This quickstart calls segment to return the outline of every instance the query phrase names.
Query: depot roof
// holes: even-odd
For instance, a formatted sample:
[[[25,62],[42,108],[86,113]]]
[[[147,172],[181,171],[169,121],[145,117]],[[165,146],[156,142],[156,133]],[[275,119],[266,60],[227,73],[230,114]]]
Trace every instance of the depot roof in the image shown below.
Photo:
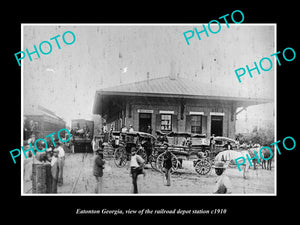
[[[93,113],[97,114],[99,112],[97,109],[101,100],[101,97],[108,96],[136,96],[161,97],[184,98],[195,99],[218,100],[226,100],[239,102],[241,104],[247,102],[247,105],[259,104],[263,103],[272,102],[272,99],[260,98],[254,98],[250,96],[247,96],[247,92],[243,91],[238,91],[233,88],[216,87],[209,83],[204,83],[197,80],[179,77],[173,78],[168,76],[166,77],[156,78],[132,83],[119,85],[112,87],[105,88],[97,90],[95,95]]]

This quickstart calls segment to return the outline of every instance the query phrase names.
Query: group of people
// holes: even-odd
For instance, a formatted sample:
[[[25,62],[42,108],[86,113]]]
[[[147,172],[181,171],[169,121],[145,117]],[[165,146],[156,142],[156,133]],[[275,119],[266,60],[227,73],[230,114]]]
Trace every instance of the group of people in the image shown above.
[[[128,127],[127,127],[124,125],[123,124],[120,131],[123,133],[130,132],[134,132],[133,124],[132,126],[130,123]],[[146,131],[146,133],[152,134],[152,129],[150,125],[148,125]],[[105,124],[102,129],[103,131],[104,134],[106,129],[107,131],[107,127],[106,124]],[[114,128],[111,124],[111,131],[115,130],[114,129]]]
[[[135,147],[132,147],[131,152],[130,168],[130,172],[132,179],[133,189],[133,193],[136,194],[138,193],[138,188],[137,181],[138,175],[143,174],[143,176],[147,176],[144,170],[145,162],[143,158],[139,155],[138,155]],[[172,157],[171,153],[168,149],[168,147],[169,147],[167,143],[164,144],[165,150],[165,152],[163,160],[162,169],[165,179],[166,183],[164,184],[167,186],[171,186],[171,177],[170,177],[172,166]]]
[[[77,123],[77,125],[73,128],[71,130],[71,135],[74,136],[78,136],[78,137],[91,139],[92,137],[92,133],[89,128],[87,124],[85,124],[84,123],[83,128],[81,128],[79,123]]]
[[[101,133],[103,136],[103,140],[104,142],[108,142],[109,140],[113,139],[113,131],[115,131],[115,129],[113,125],[110,125],[110,129],[109,131],[106,123],[104,123],[102,129],[101,128]],[[127,127],[124,125],[123,125],[120,131],[123,133],[132,132],[134,132],[134,129],[132,125],[130,125]]]
[[[129,125],[129,127],[126,127],[124,124],[121,129],[122,134],[123,133],[130,132],[134,132],[134,129],[132,125]]]
[[[30,143],[35,153],[34,156],[30,150],[28,153],[28,157],[24,161],[24,169],[25,179],[32,179],[32,164],[51,164],[51,175],[47,178],[51,179],[50,193],[57,193],[57,187],[63,185],[63,170],[65,162],[65,151],[60,141],[56,140],[52,143],[51,141],[47,142],[47,148],[44,152],[36,151],[34,143],[36,138],[34,134],[27,140],[27,144],[25,144],[24,149],[26,150],[30,148],[29,143]],[[37,142],[37,149],[45,149],[45,143]]]
[[[137,154],[137,149],[134,147],[132,147],[131,150],[130,171],[130,175],[132,179],[133,194],[137,194],[138,192],[138,185],[137,183],[138,175],[143,174],[145,177],[146,175],[144,168],[146,162],[145,161],[141,156]],[[93,168],[93,174],[96,178],[96,182],[95,193],[102,193],[102,183],[103,171],[105,163],[103,159],[103,150],[99,148],[99,149],[95,151],[95,156]],[[170,179],[170,173],[172,166],[171,155],[169,151],[166,151],[163,166],[164,173],[167,181],[167,186],[171,186]]]
[[[96,180],[95,193],[102,193],[103,187],[103,171],[105,167],[105,163],[103,153],[104,148],[103,144],[105,141],[103,137],[96,138],[94,137],[92,144],[95,155],[93,167],[93,174]],[[139,155],[137,153],[137,147],[131,147],[130,150],[131,157],[130,162],[130,174],[132,181],[132,192],[136,194],[138,191],[138,176],[141,175],[146,176],[144,168],[146,163],[144,159]],[[229,178],[224,173],[227,167],[225,163],[221,162],[216,162],[214,166],[213,166],[218,177],[216,183],[213,193],[231,193],[231,183]],[[162,169],[164,180],[164,184],[167,186],[171,186],[172,157],[171,151],[169,149],[168,139],[166,135],[162,135],[159,140],[162,142],[165,152],[162,165]],[[121,132],[133,132],[134,130],[131,124],[128,128],[124,126],[122,127]],[[215,149],[215,137],[213,134],[210,140],[210,147]],[[224,148],[229,149],[233,149],[229,142]],[[108,132],[104,127],[104,131],[107,133],[112,133]],[[149,125],[149,133],[151,128]],[[111,126],[111,131],[114,129]],[[186,141],[189,143],[189,140]]]
[[[145,161],[141,156],[137,154],[137,149],[134,147],[131,148],[130,171],[130,175],[132,179],[132,192],[137,195],[138,191],[138,176],[141,175],[146,176],[146,173],[144,169],[145,165]],[[232,188],[230,180],[228,176],[224,174],[225,169],[226,171],[226,166],[224,162],[216,162],[214,166],[217,177],[215,185],[213,192],[215,194],[227,194],[231,193]],[[95,156],[93,168],[93,174],[96,178],[96,182],[95,193],[102,193],[102,189],[103,181],[102,179],[103,175],[103,171],[105,164],[103,157],[103,150],[104,149],[100,148],[95,151]],[[172,154],[169,150],[169,146],[166,142],[163,144],[165,152],[162,164],[162,170],[164,178],[164,182],[166,186],[171,186],[171,181],[172,159]]]

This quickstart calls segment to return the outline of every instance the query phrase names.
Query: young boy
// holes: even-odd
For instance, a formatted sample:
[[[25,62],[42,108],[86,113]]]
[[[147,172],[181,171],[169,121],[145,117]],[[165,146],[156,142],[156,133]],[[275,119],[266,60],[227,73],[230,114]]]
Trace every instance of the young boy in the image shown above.
[[[216,184],[213,191],[214,194],[230,194],[231,192],[232,186],[229,177],[224,174],[225,168],[226,170],[225,163],[220,161],[221,162],[216,162],[216,164],[212,167],[215,168],[215,171],[218,176],[216,180]]]
[[[94,162],[93,171],[93,175],[95,176],[97,184],[96,182],[95,194],[96,192],[96,194],[101,193],[102,193],[102,187],[103,181],[102,176],[103,178],[103,172],[105,161],[103,159],[103,155],[102,150],[98,149],[96,152],[96,154]]]

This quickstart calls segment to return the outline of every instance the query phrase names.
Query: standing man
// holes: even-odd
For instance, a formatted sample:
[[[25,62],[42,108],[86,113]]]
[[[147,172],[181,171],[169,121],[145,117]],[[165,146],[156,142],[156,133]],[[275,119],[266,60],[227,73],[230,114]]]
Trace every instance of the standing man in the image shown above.
[[[29,125],[29,129],[30,135],[35,134],[35,131],[34,133],[35,129],[35,124],[33,120],[30,120]]]
[[[226,170],[225,163],[220,161],[219,162],[215,162],[217,163],[212,167],[215,168],[216,175],[218,176],[215,182],[216,182],[216,184],[213,191],[214,194],[230,194],[231,192],[232,186],[229,177],[224,174],[225,168]]]
[[[61,186],[63,185],[63,169],[65,162],[65,152],[61,145],[62,144],[58,141],[55,142],[55,143],[57,151],[58,151],[58,162],[59,170],[58,181],[58,185]]]
[[[94,155],[96,155],[96,151],[99,150],[99,144],[98,139],[95,135],[94,137],[91,144],[92,144],[92,148],[94,153]]]
[[[145,177],[145,171],[144,173],[143,168],[145,163],[143,159],[140,155],[136,154],[136,149],[137,148],[133,147],[131,149],[131,159],[130,163],[131,171],[132,180],[133,188],[133,193],[137,194],[138,192],[137,182],[137,178],[139,174],[144,174]]]
[[[52,182],[51,193],[57,193],[57,188],[59,172],[58,157],[59,151],[57,148],[53,150],[53,155],[51,159],[51,168]]]
[[[28,138],[28,134],[27,123],[27,119],[24,115],[23,122],[23,139],[24,143]]]
[[[103,129],[104,138],[104,142],[106,142],[106,144],[109,140],[109,135],[107,125],[108,124],[104,123],[103,126],[102,130]]]
[[[113,135],[114,127],[112,123],[110,128],[109,135],[109,139],[110,141],[113,140]]]
[[[36,138],[35,134],[31,134],[30,137],[27,142],[29,146],[30,143],[32,147],[33,145],[34,150],[35,149],[34,144],[36,140]],[[32,152],[30,151],[29,150],[28,156],[31,157],[32,156]]]
[[[210,139],[210,149],[212,152],[215,148],[215,136],[213,133]]]
[[[165,152],[163,162],[163,170],[166,180],[167,181],[166,186],[171,186],[170,176],[172,167],[172,157],[171,153],[168,149],[168,143],[165,143],[164,146],[165,148]]]
[[[103,175],[103,171],[105,162],[103,159],[103,154],[102,150],[98,149],[96,152],[96,155],[94,160],[93,171],[93,175],[94,175],[96,179],[96,183],[95,192],[96,194],[101,193],[102,193],[103,179],[102,180]]]

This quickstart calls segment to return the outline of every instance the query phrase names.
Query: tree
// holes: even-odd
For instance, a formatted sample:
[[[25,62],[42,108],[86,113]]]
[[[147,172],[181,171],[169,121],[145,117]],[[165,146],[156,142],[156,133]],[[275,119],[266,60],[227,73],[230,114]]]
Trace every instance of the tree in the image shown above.
[[[242,134],[240,133],[236,135],[237,139],[238,140],[239,140],[241,144],[246,143],[259,144],[262,146],[270,146],[270,144],[274,142],[274,128],[273,124],[269,124],[271,125],[266,126],[266,128],[262,128],[254,127],[251,133]]]

